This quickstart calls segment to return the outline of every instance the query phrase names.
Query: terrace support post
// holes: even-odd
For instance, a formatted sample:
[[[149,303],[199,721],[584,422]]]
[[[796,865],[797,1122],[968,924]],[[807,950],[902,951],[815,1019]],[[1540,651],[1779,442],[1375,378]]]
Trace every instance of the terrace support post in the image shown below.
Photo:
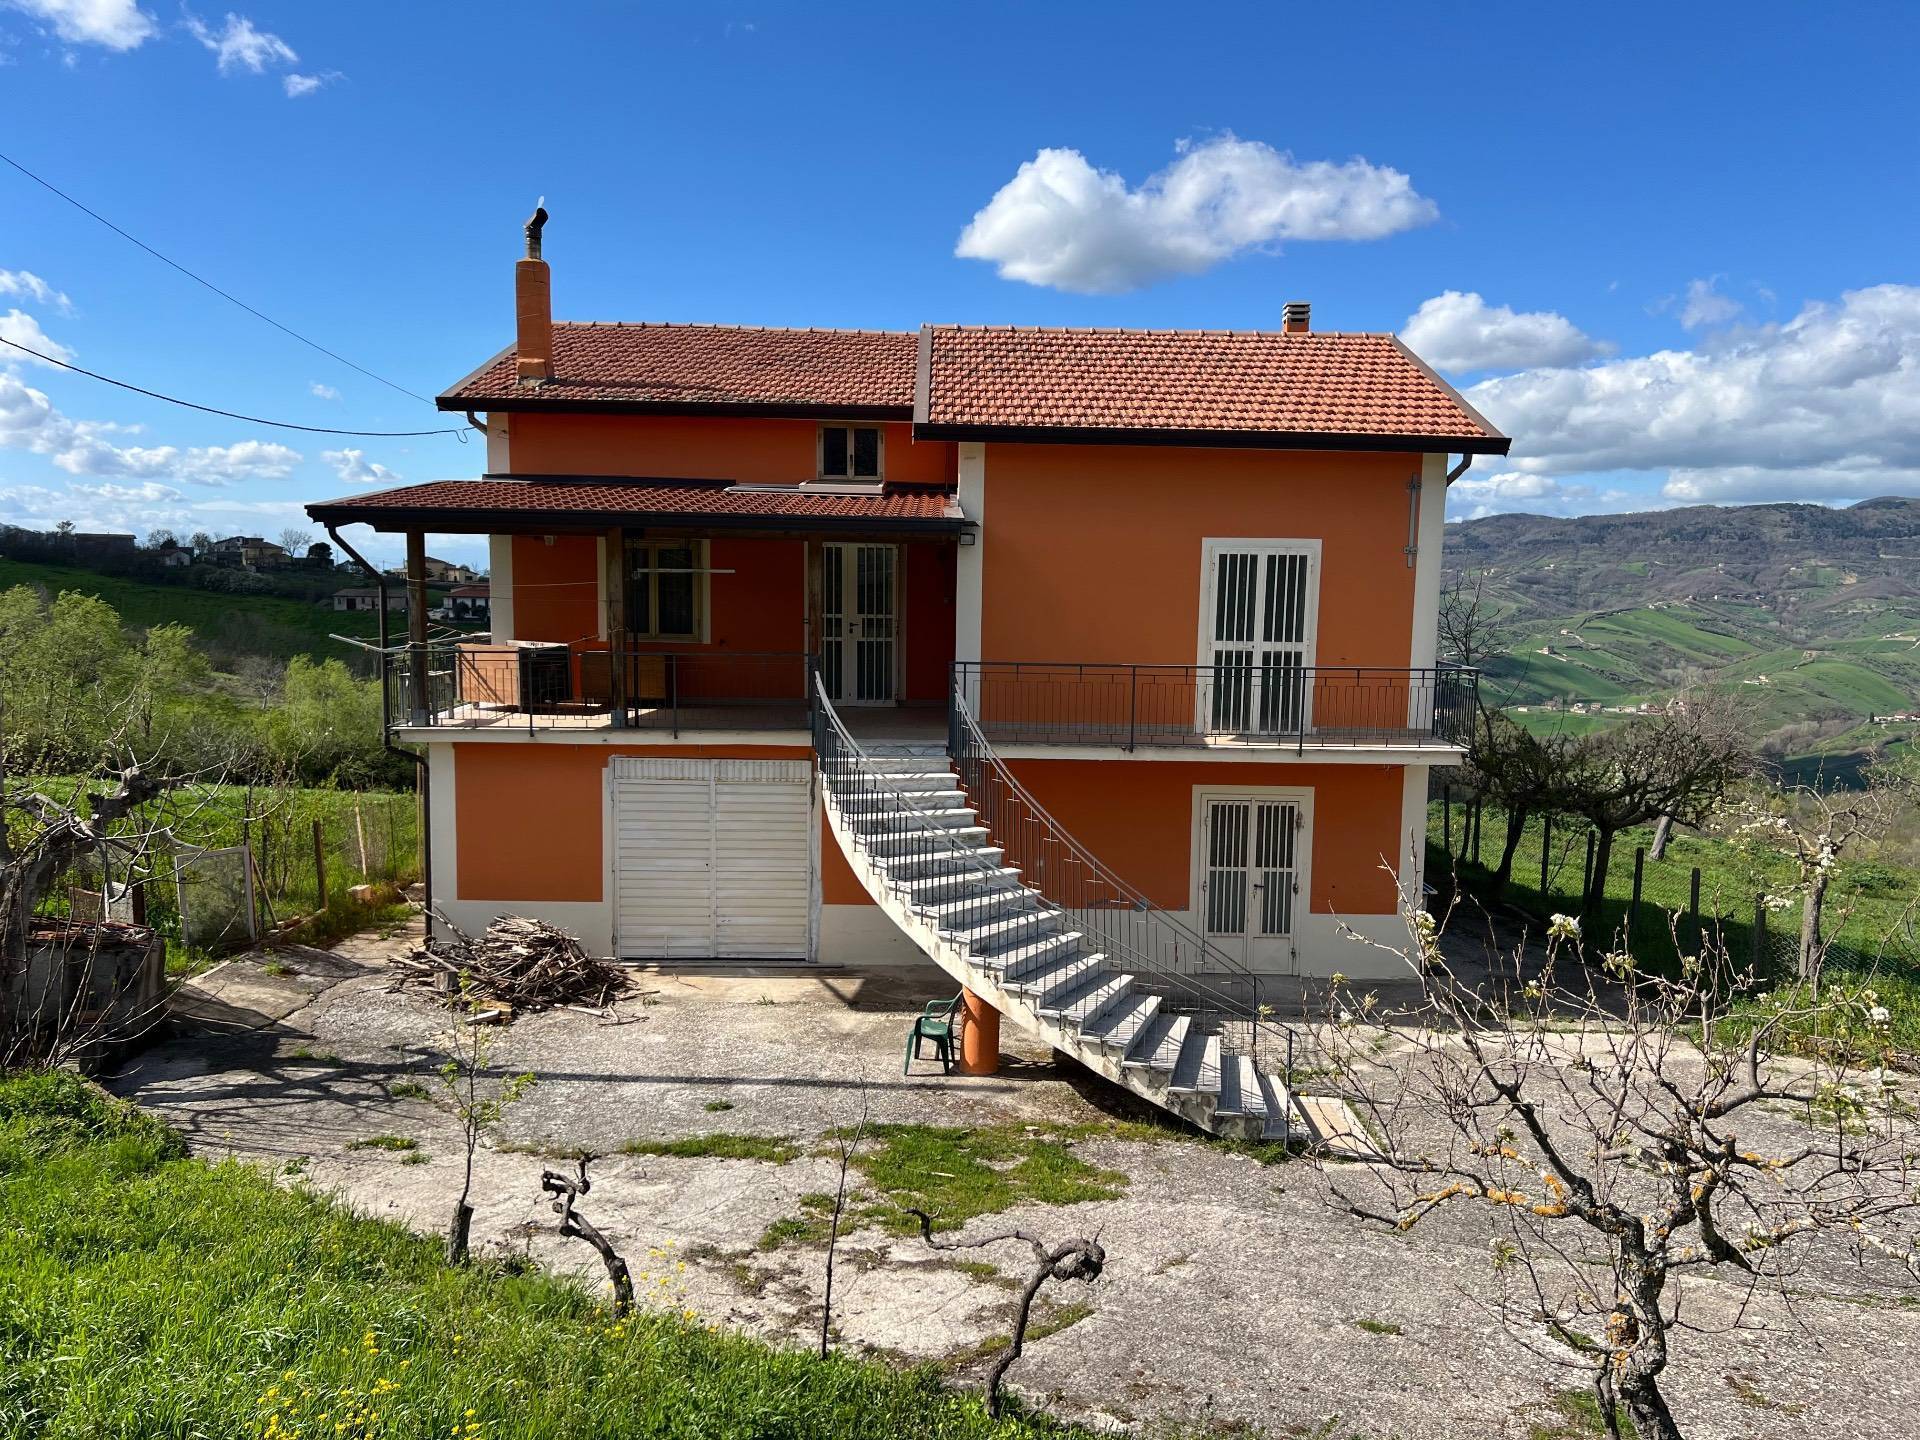
[[[961,1038],[960,1069],[964,1074],[985,1076],[997,1073],[1000,1058],[999,1049],[1000,1013],[969,988],[962,991],[964,1020]]]
[[[607,529],[604,542],[605,554],[603,589],[605,597],[611,723],[614,728],[626,728],[629,722],[628,707],[628,667],[631,660],[626,613],[626,568],[624,530],[618,526]]]
[[[427,649],[427,616],[429,601],[425,568],[425,534],[418,531],[407,531],[405,540],[406,574],[408,601],[408,640],[412,722],[418,726],[430,723],[430,659]]]

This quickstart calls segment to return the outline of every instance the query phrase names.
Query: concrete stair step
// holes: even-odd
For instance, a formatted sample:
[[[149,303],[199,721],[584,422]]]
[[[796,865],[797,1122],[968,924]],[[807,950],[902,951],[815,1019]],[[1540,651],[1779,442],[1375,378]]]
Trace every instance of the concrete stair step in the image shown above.
[[[870,833],[862,833],[861,840],[866,849],[878,858],[898,858],[912,856],[927,858],[979,850],[989,837],[986,828],[978,826],[940,827]]]
[[[1082,1027],[1083,1038],[1098,1042],[1103,1048],[1123,1053],[1144,1026],[1150,1023],[1159,1010],[1160,996],[1135,991],[1128,998],[1127,1003],[1112,1008]]]
[[[943,847],[938,853],[892,857],[874,855],[874,864],[892,881],[907,883],[960,876],[976,876],[987,870],[996,869],[1004,858],[1004,849],[990,845]]]
[[[1083,984],[1071,997],[1058,1001],[1050,1001],[1042,1006],[1042,1013],[1050,1014],[1083,1030],[1087,1023],[1110,1009],[1119,1007],[1133,991],[1132,976],[1117,974],[1105,968],[1105,957],[1094,957],[1102,961],[1102,971],[1098,977]]]
[[[996,867],[973,869],[929,878],[919,877],[905,879],[901,882],[915,905],[928,904],[937,905],[970,897],[999,893],[1006,890],[1023,890],[1018,867]]]
[[[1162,1010],[1138,1037],[1122,1062],[1127,1067],[1171,1073],[1191,1023],[1190,1016],[1174,1015]]]
[[[941,932],[979,957],[997,957],[1004,951],[1015,949],[1067,932],[1069,920],[1062,911],[1038,907],[1008,915],[981,917],[958,916],[955,923],[941,925]]]
[[[974,957],[976,963],[999,974],[1003,985],[1014,989],[1066,960],[1080,955],[1083,937],[1076,931],[1062,931],[991,955]]]
[[[1217,1034],[1211,1034],[1198,1025],[1190,1026],[1173,1070],[1168,1090],[1186,1093],[1217,1093],[1220,1088],[1220,1041]]]
[[[930,828],[963,829],[973,826],[976,816],[971,808],[961,807],[930,808],[923,810],[905,810],[890,808],[847,814],[847,818],[856,831],[864,835],[888,833],[917,833]]]

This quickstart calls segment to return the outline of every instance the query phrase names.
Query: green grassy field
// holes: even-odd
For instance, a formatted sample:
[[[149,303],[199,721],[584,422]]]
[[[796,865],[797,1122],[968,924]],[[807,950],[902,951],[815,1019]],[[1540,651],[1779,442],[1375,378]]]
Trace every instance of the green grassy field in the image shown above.
[[[269,595],[222,594],[186,585],[161,584],[107,575],[87,569],[0,559],[0,589],[20,585],[35,585],[53,595],[69,590],[97,597],[114,608],[128,627],[139,630],[173,622],[188,625],[205,648],[213,651],[270,655],[284,660],[297,653],[320,658],[347,658],[351,648],[328,638],[331,633],[371,639],[376,633],[376,616],[363,612],[336,612],[328,605]]]
[[[1781,855],[1756,856],[1719,838],[1676,830],[1663,859],[1642,862],[1642,905],[1632,910],[1635,850],[1652,846],[1651,828],[1637,827],[1617,835],[1601,916],[1588,929],[1588,943],[1605,949],[1624,943],[1642,963],[1664,969],[1717,938],[1737,964],[1755,963],[1763,977],[1776,984],[1794,976],[1801,919],[1798,904],[1757,917],[1756,896],[1791,891],[1793,866]],[[1879,986],[1897,1015],[1892,1039],[1908,1054],[1920,1053],[1920,871],[1885,863],[1844,861],[1826,899],[1825,927],[1830,945],[1826,974],[1835,980]],[[1586,829],[1560,820],[1551,831],[1536,817],[1522,834],[1505,900],[1541,921],[1556,913],[1578,914],[1587,864]],[[1489,805],[1482,815],[1478,854],[1468,837],[1466,804],[1457,797],[1451,807],[1439,800],[1429,806],[1429,880],[1437,884],[1456,874],[1468,894],[1484,894],[1505,837],[1505,815]],[[1694,919],[1692,873],[1700,870],[1698,922]]]
[[[0,1074],[0,1438],[18,1440],[147,1440],[151,1437],[258,1437],[262,1440],[558,1440],[589,1436],[983,1440],[1086,1434],[1036,1418],[989,1419],[980,1401],[944,1386],[930,1369],[906,1371],[837,1355],[827,1361],[707,1329],[679,1306],[671,1281],[654,1287],[633,1319],[614,1322],[580,1285],[545,1274],[442,1266],[435,1243],[391,1223],[358,1217],[324,1196],[278,1187],[260,1169],[232,1161],[217,1166],[186,1158],[177,1135],[66,1074]]]

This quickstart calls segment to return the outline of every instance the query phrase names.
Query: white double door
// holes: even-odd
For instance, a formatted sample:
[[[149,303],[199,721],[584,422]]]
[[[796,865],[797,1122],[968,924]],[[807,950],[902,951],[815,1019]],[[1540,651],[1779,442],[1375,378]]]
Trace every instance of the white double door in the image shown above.
[[[1311,681],[1318,598],[1318,547],[1311,542],[1261,541],[1209,541],[1206,550],[1197,723],[1207,733],[1277,737],[1304,732],[1311,725]]]
[[[821,546],[821,672],[829,698],[837,704],[878,705],[894,703],[899,635],[898,607],[899,547],[884,543],[828,542]]]
[[[615,951],[621,958],[805,960],[808,956],[813,882],[813,815],[808,761],[616,757],[612,761],[612,853]]]
[[[1298,922],[1306,912],[1307,809],[1303,796],[1213,795],[1201,797],[1197,809],[1198,915],[1208,941],[1230,959],[1257,970],[1272,972],[1293,969]]]

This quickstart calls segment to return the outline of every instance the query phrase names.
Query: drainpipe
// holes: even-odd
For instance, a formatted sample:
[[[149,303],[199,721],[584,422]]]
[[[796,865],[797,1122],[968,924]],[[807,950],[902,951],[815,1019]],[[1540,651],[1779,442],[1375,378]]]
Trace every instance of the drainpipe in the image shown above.
[[[423,899],[428,939],[432,938],[432,922],[434,898],[431,833],[431,792],[430,769],[426,755],[396,745],[391,738],[390,694],[386,675],[388,638],[387,582],[384,573],[374,566],[345,540],[333,524],[324,527],[335,544],[373,578],[377,591],[377,642],[381,655],[380,696],[383,749],[415,763],[422,814],[419,828]]]
[[[1463,453],[1459,464],[1447,473],[1445,479],[1449,486],[1463,474],[1470,466],[1474,457],[1471,453]]]

